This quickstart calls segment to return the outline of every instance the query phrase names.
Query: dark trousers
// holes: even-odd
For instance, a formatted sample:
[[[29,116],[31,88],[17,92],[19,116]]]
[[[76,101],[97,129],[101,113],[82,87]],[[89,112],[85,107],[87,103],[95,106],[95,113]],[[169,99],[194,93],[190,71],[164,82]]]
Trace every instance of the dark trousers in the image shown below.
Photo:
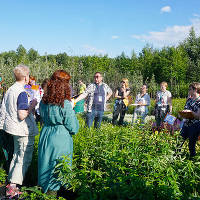
[[[124,119],[127,108],[123,102],[119,103],[118,103],[114,105],[114,109],[113,114],[112,124],[114,124],[115,126],[118,116],[120,115],[119,123],[117,124],[122,125],[124,120]]]
[[[14,151],[14,146],[13,137],[12,135],[7,133],[3,130],[0,130],[0,145],[3,151],[5,157],[6,163],[6,164],[5,168],[8,173],[10,165],[13,155]]]
[[[157,128],[159,128],[164,120],[164,119],[166,115],[169,111],[169,106],[167,105],[168,106],[164,106],[160,107],[156,105],[155,110],[155,114],[156,124]]]
[[[189,126],[187,126],[183,125],[183,127],[181,131],[181,135],[185,141],[188,137],[189,141],[189,146],[190,156],[195,156],[196,153],[195,148],[196,142],[198,139],[199,134],[200,136],[200,122],[198,123],[193,124]]]

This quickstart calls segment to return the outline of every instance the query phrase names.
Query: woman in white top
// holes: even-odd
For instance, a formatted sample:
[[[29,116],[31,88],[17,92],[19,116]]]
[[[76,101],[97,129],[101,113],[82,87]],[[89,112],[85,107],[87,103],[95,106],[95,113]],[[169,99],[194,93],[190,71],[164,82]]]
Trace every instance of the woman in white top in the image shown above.
[[[136,97],[135,104],[137,104],[137,106],[134,111],[133,118],[133,123],[135,123],[139,121],[140,121],[141,124],[144,124],[145,117],[147,116],[148,112],[148,107],[150,104],[150,97],[147,92],[147,84],[146,86],[145,84],[141,87],[140,92]]]
[[[156,97],[155,115],[157,129],[158,128],[159,128],[165,117],[167,113],[171,113],[172,111],[172,97],[171,92],[166,89],[168,85],[167,82],[161,82],[160,87],[160,91],[157,92]]]

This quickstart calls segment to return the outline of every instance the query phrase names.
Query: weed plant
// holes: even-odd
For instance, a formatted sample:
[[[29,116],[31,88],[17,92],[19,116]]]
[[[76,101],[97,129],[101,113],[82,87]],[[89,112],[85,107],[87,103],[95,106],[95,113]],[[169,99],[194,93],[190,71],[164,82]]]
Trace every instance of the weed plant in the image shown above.
[[[178,131],[173,136],[163,132],[153,134],[149,124],[134,126],[129,125],[125,126],[114,126],[108,122],[103,122],[99,130],[86,128],[83,116],[78,116],[80,125],[80,129],[77,135],[73,136],[74,142],[74,155],[72,168],[67,165],[67,156],[62,158],[57,167],[57,172],[59,172],[59,178],[67,192],[74,194],[72,199],[85,200],[85,199],[92,200],[128,199],[143,200],[178,199],[176,200],[200,199],[200,176],[200,159],[199,154],[192,160],[189,159],[188,145],[187,141],[180,152],[177,152],[177,145],[181,143]],[[36,187],[29,187],[37,185],[37,148],[39,136],[36,136],[35,147],[32,164],[29,169],[25,183],[26,186],[23,198],[28,200],[37,199],[49,199],[53,198],[46,195],[41,192],[40,188]],[[4,181],[5,176],[0,176],[0,181]],[[199,145],[197,145],[197,153],[199,150]]]
[[[2,168],[0,168],[0,186],[4,184],[6,180],[7,175],[5,170]]]
[[[100,130],[88,129],[81,126],[79,133],[74,138],[74,152],[73,169],[69,169],[65,164],[65,157],[58,167],[63,167],[60,178],[67,187],[78,193],[77,199],[146,199],[144,200],[153,199],[189,199],[200,198],[199,188],[200,184],[199,180],[200,168],[199,166],[200,162],[199,155],[193,160],[187,159],[188,151],[187,144],[184,145],[181,153],[176,153],[176,147],[179,142],[179,132],[172,136],[163,132],[156,134],[152,134],[151,130],[147,127],[143,128],[139,126],[135,127],[130,126],[124,127],[120,127],[105,123]]]

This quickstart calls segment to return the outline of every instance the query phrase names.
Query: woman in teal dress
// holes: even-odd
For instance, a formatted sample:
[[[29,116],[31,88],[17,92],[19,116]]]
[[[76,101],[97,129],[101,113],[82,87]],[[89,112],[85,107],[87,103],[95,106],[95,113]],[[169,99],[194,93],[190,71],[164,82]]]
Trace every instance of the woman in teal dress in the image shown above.
[[[46,92],[43,96],[42,100],[40,104],[40,113],[42,120],[44,124],[42,129],[40,133],[40,137],[38,147],[38,183],[42,188],[43,192],[51,194],[53,191],[54,195],[60,188],[62,182],[57,181],[55,173],[54,174],[56,164],[58,163],[58,159],[65,155],[69,156],[70,160],[70,165],[72,164],[73,146],[73,142],[72,135],[78,132],[79,126],[78,121],[73,110],[71,102],[70,85],[69,86],[70,75],[63,70],[57,70],[52,76],[48,83]]]

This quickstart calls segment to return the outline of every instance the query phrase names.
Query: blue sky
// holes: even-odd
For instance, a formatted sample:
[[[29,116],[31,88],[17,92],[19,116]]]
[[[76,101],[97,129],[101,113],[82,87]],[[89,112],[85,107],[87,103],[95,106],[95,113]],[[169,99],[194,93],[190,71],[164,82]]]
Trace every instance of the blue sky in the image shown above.
[[[138,54],[147,43],[151,45],[155,48],[161,48],[165,46],[177,45],[181,41],[188,36],[188,33],[192,25],[199,37],[200,32],[200,0],[97,0],[19,0],[0,0],[0,52],[16,50],[20,43],[28,50],[32,47],[42,55],[46,54],[56,54],[65,52],[69,55],[107,55],[110,57],[115,57],[119,55],[123,52],[129,57],[133,50]]]

